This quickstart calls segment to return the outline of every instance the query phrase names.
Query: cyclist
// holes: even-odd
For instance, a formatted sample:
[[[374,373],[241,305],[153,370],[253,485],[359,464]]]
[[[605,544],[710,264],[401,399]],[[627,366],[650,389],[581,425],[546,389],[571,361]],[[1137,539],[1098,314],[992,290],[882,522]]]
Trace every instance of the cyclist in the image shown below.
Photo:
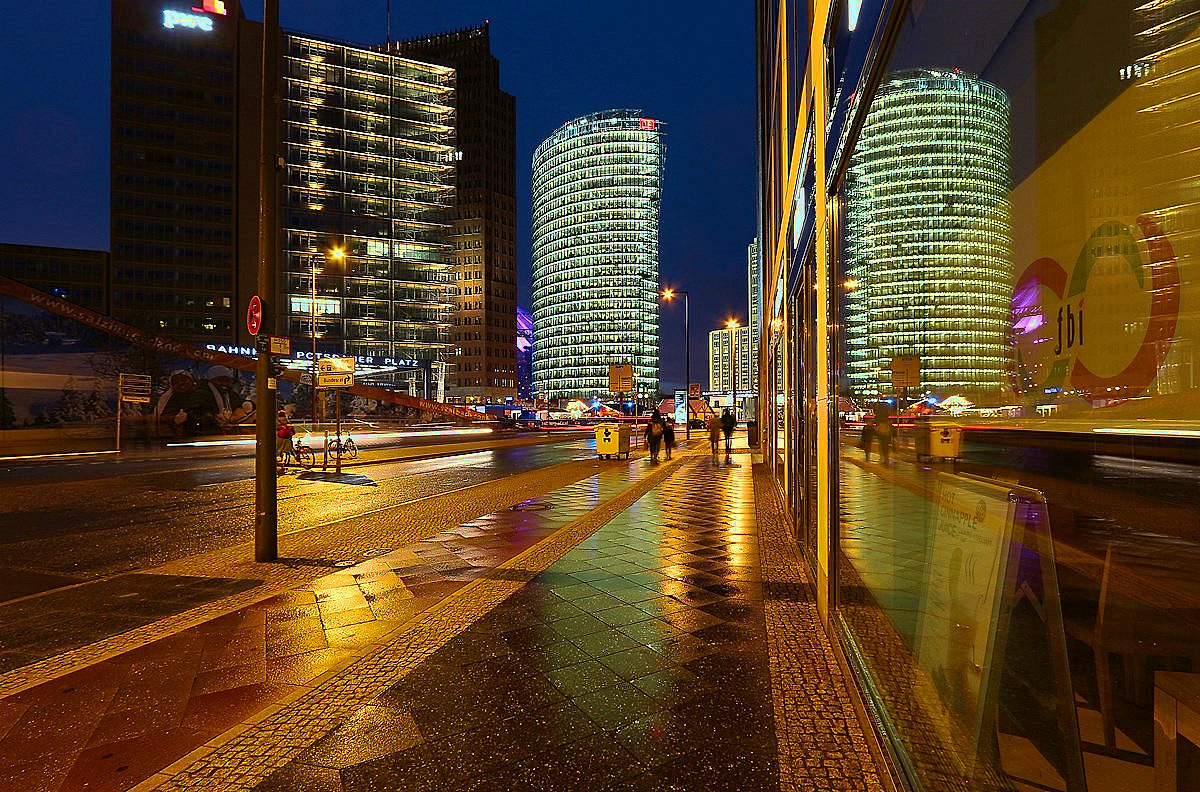
[[[286,464],[287,460],[295,458],[295,449],[293,439],[295,433],[295,429],[289,420],[285,410],[279,410],[277,417],[277,445],[282,464]]]

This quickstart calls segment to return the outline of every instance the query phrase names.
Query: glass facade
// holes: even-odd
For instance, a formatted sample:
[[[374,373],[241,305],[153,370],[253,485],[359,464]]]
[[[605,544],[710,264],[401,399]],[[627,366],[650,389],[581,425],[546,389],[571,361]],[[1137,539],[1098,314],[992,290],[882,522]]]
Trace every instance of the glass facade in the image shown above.
[[[608,395],[610,364],[631,364],[639,398],[656,400],[659,390],[658,229],[665,149],[665,124],[638,111],[614,110],[578,118],[564,125],[538,147],[533,158],[532,249],[534,334],[536,339],[533,367],[535,397],[547,400]]]
[[[759,194],[763,307],[758,416],[768,463],[787,503],[815,584],[815,596],[903,790],[1200,790],[1200,530],[1200,406],[1193,369],[1200,308],[1196,262],[1200,249],[1200,150],[1195,144],[1200,77],[1200,3],[1195,0],[1076,2],[842,2],[760,4],[758,74],[760,105]]]
[[[314,338],[313,293],[315,288],[315,335],[318,354],[365,355],[389,358],[397,362],[442,360],[450,344],[448,213],[454,201],[454,70],[389,54],[290,34],[285,38],[283,132],[285,160],[282,250],[287,334],[298,339]]]

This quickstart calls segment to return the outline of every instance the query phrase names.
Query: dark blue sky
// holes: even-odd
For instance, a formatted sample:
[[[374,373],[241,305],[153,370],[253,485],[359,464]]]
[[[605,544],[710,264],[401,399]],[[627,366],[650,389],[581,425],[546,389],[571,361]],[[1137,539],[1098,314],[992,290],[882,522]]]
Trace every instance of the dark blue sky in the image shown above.
[[[565,121],[588,113],[615,108],[639,108],[669,124],[661,232],[661,277],[664,284],[688,289],[691,301],[692,379],[707,384],[707,332],[732,315],[746,319],[745,249],[754,233],[756,180],[753,4],[710,1],[684,3],[611,0],[603,3],[436,0],[420,3],[392,0],[392,38],[398,39],[462,28],[490,20],[493,50],[501,62],[501,86],[517,98],[517,159],[519,303],[530,306],[529,242],[530,162],[535,147]],[[7,131],[8,145],[0,148],[4,178],[0,185],[0,242],[108,249],[109,1],[71,2],[22,4],[20,12],[6,14],[1,54],[6,98],[0,106],[0,128]],[[362,44],[382,43],[386,35],[385,0],[281,0],[281,22],[286,29]],[[682,308],[667,308],[662,316],[664,389],[683,385]],[[247,16],[261,20],[261,2],[246,0]]]

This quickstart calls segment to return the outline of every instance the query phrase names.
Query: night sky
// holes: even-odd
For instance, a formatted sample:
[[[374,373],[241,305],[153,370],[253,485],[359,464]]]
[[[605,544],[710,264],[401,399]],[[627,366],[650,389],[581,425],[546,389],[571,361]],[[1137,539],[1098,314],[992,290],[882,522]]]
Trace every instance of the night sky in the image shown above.
[[[661,283],[690,291],[692,378],[707,387],[707,333],[733,315],[746,322],[746,248],[754,234],[756,213],[754,49],[753,4],[719,2],[578,2],[435,0],[419,3],[391,0],[393,40],[470,27],[490,19],[493,52],[501,62],[501,87],[516,97],[519,304],[530,308],[530,163],[535,147],[566,120],[612,108],[637,108],[668,123],[667,158],[661,225]],[[0,124],[9,141],[0,151],[5,179],[0,184],[0,242],[108,250],[109,62],[110,22],[108,0],[26,3],[5,13],[3,65],[5,100],[0,107]],[[281,23],[286,29],[363,45],[386,40],[385,0],[281,0]],[[684,383],[682,305],[663,310],[663,389],[668,390]],[[261,2],[246,0],[247,17],[262,19]]]

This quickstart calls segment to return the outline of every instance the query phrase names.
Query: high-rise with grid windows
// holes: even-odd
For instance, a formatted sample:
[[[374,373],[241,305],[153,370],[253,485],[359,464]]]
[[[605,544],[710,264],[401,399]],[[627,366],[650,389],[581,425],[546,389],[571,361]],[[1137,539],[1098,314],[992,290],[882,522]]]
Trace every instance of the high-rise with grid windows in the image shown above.
[[[664,169],[665,123],[634,110],[612,110],[577,118],[563,125],[538,147],[533,158],[532,197],[532,253],[534,334],[534,388],[537,399],[609,397],[609,365],[628,364],[633,366],[634,390],[640,399],[657,399],[659,388],[658,252],[660,199]]]
[[[314,277],[317,354],[364,356],[394,361],[397,368],[411,370],[443,358],[449,344],[449,212],[455,194],[454,70],[374,50],[289,33],[283,43],[283,141],[285,158],[282,249],[287,334],[298,339],[312,338]]]

